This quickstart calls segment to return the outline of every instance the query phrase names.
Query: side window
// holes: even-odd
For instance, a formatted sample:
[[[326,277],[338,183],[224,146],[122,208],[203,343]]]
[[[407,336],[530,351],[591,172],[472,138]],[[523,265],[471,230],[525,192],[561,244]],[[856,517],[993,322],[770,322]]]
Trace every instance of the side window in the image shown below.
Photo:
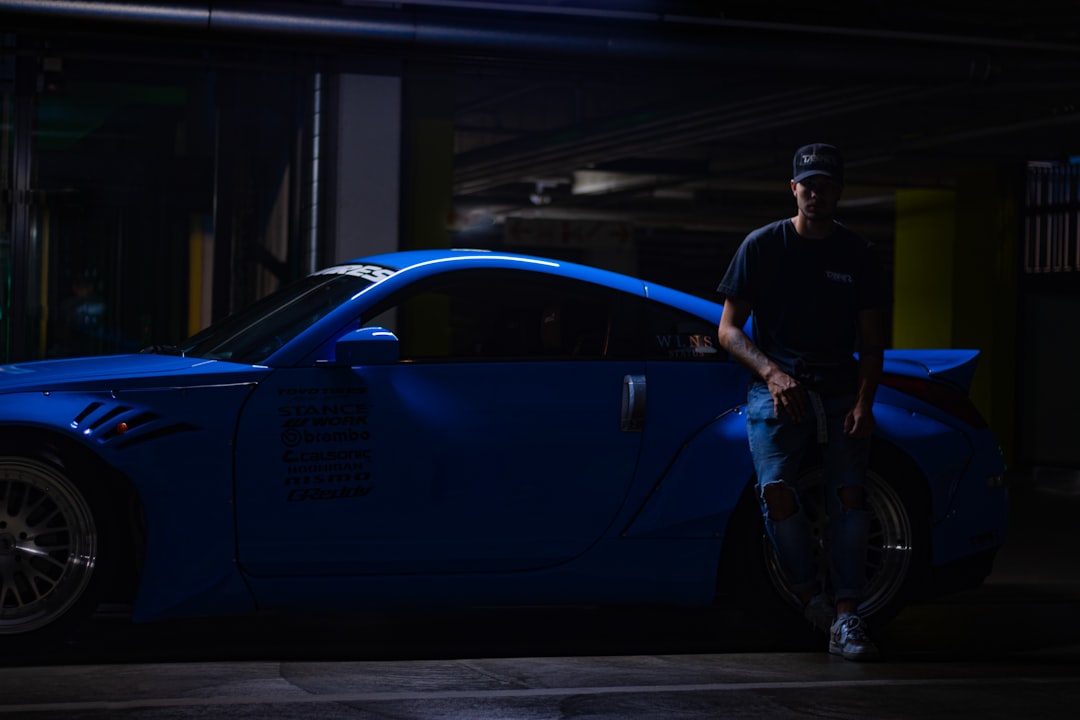
[[[708,322],[688,313],[668,306],[653,302],[649,304],[650,338],[648,360],[675,360],[693,362],[722,362],[728,359],[727,353],[720,348],[717,338],[717,324]]]
[[[382,326],[394,331],[401,343],[402,361],[585,360],[631,357],[635,349],[634,316],[643,299],[597,286],[531,272],[492,269],[453,272],[414,286],[405,295],[390,299],[363,319],[363,326]]]

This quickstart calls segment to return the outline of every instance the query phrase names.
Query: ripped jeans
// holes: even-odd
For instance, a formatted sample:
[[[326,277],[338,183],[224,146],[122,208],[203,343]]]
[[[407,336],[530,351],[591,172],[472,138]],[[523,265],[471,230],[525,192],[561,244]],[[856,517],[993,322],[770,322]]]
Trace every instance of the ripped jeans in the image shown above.
[[[820,395],[820,402],[807,403],[807,413],[800,422],[775,416],[772,396],[763,382],[754,382],[750,388],[746,410],[748,438],[758,479],[758,494],[768,536],[773,544],[791,590],[797,593],[812,591],[818,586],[817,555],[810,523],[800,498],[804,488],[798,486],[801,465],[807,448],[819,442],[824,468],[829,568],[833,597],[859,599],[865,586],[869,511],[844,507],[839,496],[842,487],[863,486],[869,453],[869,439],[852,439],[843,432],[844,417],[854,403],[855,395]],[[765,501],[765,488],[772,483],[784,483],[795,492],[795,513],[782,520],[773,520]]]

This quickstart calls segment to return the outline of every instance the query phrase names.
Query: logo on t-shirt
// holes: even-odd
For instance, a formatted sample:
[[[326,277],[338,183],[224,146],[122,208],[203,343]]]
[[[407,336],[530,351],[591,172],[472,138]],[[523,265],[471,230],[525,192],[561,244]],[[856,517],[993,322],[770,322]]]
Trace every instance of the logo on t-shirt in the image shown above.
[[[854,280],[851,274],[826,270],[825,273],[826,279],[832,282],[847,284],[853,284]]]

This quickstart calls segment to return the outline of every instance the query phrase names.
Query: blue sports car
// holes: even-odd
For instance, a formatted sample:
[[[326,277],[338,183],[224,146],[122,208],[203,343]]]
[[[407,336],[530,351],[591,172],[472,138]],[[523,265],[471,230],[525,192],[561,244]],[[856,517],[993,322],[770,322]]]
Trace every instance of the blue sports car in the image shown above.
[[[759,609],[795,606],[763,535],[742,411],[748,373],[716,346],[719,304],[641,280],[571,263],[490,251],[434,250],[381,254],[318,271],[177,345],[126,355],[0,365],[0,645],[39,642],[86,617],[105,599],[130,602],[133,621],[271,610],[441,605],[658,604],[705,606],[730,597]],[[978,353],[965,350],[889,351],[875,410],[878,425],[867,488],[873,517],[865,616],[880,623],[914,600],[983,581],[1006,531],[1007,503],[1002,458],[991,432],[967,396]],[[806,507],[820,517],[820,467],[812,456],[805,465]]]

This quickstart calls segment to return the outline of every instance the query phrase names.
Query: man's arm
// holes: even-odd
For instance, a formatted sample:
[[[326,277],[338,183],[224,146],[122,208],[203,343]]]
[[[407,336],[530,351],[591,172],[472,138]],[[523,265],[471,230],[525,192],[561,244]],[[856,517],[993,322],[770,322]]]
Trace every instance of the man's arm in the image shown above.
[[[759,378],[766,382],[774,402],[774,411],[779,418],[782,410],[796,420],[801,419],[805,411],[806,397],[801,387],[795,379],[785,373],[758,348],[742,330],[752,311],[752,305],[749,301],[728,297],[725,302],[718,328],[718,341],[721,347]]]
[[[868,309],[859,312],[859,339],[858,386],[855,404],[845,419],[845,432],[854,437],[870,437],[876,426],[873,414],[873,404],[877,388],[882,375],[884,340],[884,325],[880,309]]]

